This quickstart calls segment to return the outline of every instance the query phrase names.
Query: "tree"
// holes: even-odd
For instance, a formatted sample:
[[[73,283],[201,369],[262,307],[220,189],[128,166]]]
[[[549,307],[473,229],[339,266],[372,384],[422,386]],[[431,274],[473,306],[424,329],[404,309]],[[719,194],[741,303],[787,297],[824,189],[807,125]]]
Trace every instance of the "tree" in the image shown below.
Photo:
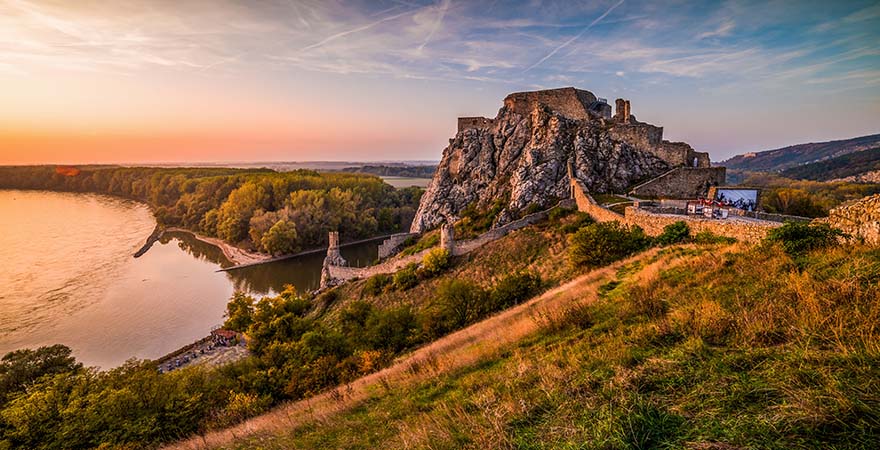
[[[486,292],[478,286],[468,281],[457,279],[443,281],[438,288],[434,304],[439,316],[443,318],[447,330],[460,328],[478,319],[486,312],[487,302]]]
[[[297,230],[295,225],[289,220],[283,219],[278,221],[262,236],[261,245],[266,251],[273,255],[288,254],[295,253],[299,248],[297,244]]]
[[[597,267],[603,266],[647,248],[650,244],[650,240],[640,227],[636,226],[629,227],[616,221],[595,223],[582,228],[569,238],[569,258],[571,263],[576,266]]]
[[[244,240],[248,235],[250,219],[258,209],[262,208],[269,199],[263,187],[257,183],[249,182],[231,192],[228,198],[221,206],[218,212],[217,233],[219,237],[229,242],[236,243]]]
[[[241,332],[245,332],[253,322],[254,310],[254,298],[242,292],[236,292],[228,303],[226,314],[227,319],[224,323],[223,327],[227,329]]]
[[[43,376],[75,372],[81,368],[83,364],[77,363],[72,354],[71,349],[63,345],[58,344],[54,345],[41,347],[35,350],[27,349],[17,350],[6,354],[0,361],[0,406],[12,395],[23,391]]]

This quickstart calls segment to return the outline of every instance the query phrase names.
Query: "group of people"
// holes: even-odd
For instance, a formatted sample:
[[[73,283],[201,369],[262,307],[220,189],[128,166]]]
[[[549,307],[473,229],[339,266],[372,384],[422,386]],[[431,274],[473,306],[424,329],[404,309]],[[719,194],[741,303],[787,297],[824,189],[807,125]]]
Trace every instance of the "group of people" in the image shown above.
[[[720,206],[725,206],[747,211],[754,211],[757,205],[755,200],[747,198],[742,197],[735,199],[730,199],[726,197],[724,193],[718,193],[716,201],[720,203]]]
[[[211,332],[210,339],[205,339],[182,354],[178,355],[159,364],[158,369],[160,373],[166,373],[185,366],[203,356],[211,353],[218,348],[231,347],[239,344],[241,340],[237,333],[226,330],[216,330]]]

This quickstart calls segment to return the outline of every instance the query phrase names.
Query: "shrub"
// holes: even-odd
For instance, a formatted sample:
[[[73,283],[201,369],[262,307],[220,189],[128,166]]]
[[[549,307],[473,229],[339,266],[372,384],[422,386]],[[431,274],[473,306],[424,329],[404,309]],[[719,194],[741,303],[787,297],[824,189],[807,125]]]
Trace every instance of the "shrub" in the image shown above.
[[[451,256],[449,251],[443,248],[435,248],[425,255],[422,262],[422,272],[428,277],[437,275],[450,267],[451,261]]]
[[[418,327],[415,315],[407,305],[402,307],[379,310],[374,310],[366,322],[366,336],[371,347],[375,349],[385,349],[392,352],[399,352],[409,346]]]
[[[394,289],[402,291],[409,289],[418,284],[417,265],[413,263],[401,269],[394,274],[392,285]]]
[[[408,238],[405,244],[406,247],[401,251],[401,255],[411,255],[422,251],[423,250],[433,247],[439,244],[440,240],[440,235],[438,231],[434,231],[423,236],[417,240],[413,237]]]
[[[683,221],[678,221],[664,227],[663,231],[660,235],[656,237],[656,242],[660,245],[664,246],[671,245],[687,241],[690,234],[690,230],[687,224]]]
[[[736,242],[735,238],[723,236],[715,234],[710,231],[706,230],[707,231],[702,231],[694,235],[693,240],[695,243],[704,245],[717,244],[731,244]]]
[[[572,221],[561,226],[560,229],[561,233],[570,234],[575,232],[586,226],[594,223],[594,221],[590,215],[586,213],[582,212],[576,212]]]
[[[791,256],[797,256],[802,255],[812,250],[828,247],[836,243],[837,238],[843,234],[840,231],[832,228],[826,224],[813,224],[807,223],[787,222],[782,226],[770,231],[767,238],[767,242],[780,243],[785,251]]]
[[[569,260],[574,266],[595,267],[603,266],[647,248],[650,244],[650,240],[639,226],[628,227],[616,221],[591,224],[581,229],[569,238]]]
[[[486,311],[486,292],[474,283],[457,279],[445,280],[438,288],[434,304],[437,315],[441,318],[446,330],[453,330],[464,326],[480,318]]]
[[[557,207],[551,210],[548,215],[548,219],[551,221],[556,222],[563,218],[568,216],[576,211],[574,208]]]
[[[524,214],[524,215],[528,215],[536,213],[543,210],[542,206],[541,205],[536,203],[532,203],[525,209]]]
[[[362,291],[362,295],[375,296],[381,294],[384,290],[392,281],[391,276],[384,274],[378,274],[368,278],[365,283]]]
[[[540,287],[541,281],[539,277],[535,275],[526,273],[515,273],[507,276],[500,281],[491,292],[489,304],[494,311],[504,309],[521,302],[531,297],[537,292]]]
[[[500,212],[504,209],[508,202],[507,198],[504,197],[496,199],[491,205],[478,205],[478,202],[471,203],[460,212],[461,220],[455,224],[455,236],[464,237],[474,236],[485,231],[489,230]]]

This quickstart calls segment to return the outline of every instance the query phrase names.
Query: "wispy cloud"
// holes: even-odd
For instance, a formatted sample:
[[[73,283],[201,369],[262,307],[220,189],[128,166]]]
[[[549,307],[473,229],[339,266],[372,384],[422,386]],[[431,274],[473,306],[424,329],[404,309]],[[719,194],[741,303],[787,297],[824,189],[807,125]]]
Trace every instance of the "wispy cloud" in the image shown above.
[[[451,1],[449,0],[441,0],[437,8],[437,17],[435,22],[433,26],[428,34],[417,50],[421,52],[431,39],[443,23],[443,20],[449,8]]]
[[[413,11],[411,10],[382,18],[373,22],[340,32],[333,34],[314,44],[305,47],[301,50],[306,51],[321,47],[335,40],[357,33],[363,32],[375,27],[380,24],[394,20],[413,13]]]
[[[555,48],[535,63],[524,70],[527,71],[531,70],[537,67],[553,56],[561,50],[569,45],[576,40],[583,36],[587,31],[600,22],[617,7],[624,3],[625,0],[620,0],[612,6],[601,15],[585,27],[577,34],[564,42]]]
[[[697,37],[698,40],[712,38],[725,37],[730,35],[733,30],[735,26],[735,21],[728,19],[721,23],[717,28],[713,30],[700,33]]]

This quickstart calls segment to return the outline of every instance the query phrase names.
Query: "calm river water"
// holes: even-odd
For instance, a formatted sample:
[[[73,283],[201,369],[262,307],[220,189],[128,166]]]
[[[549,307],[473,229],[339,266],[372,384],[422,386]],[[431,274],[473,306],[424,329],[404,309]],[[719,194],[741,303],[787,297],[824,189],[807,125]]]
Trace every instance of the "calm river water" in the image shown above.
[[[101,195],[0,190],[0,356],[14,349],[61,343],[71,347],[79,361],[107,369],[120,364],[129,358],[156,358],[207,335],[212,327],[222,323],[226,303],[234,290],[244,290],[256,296],[271,295],[290,283],[302,290],[316,288],[324,255],[319,253],[279,262],[228,272],[216,272],[219,268],[231,265],[219,249],[195,239],[187,233],[169,233],[140,258],[132,258],[156,224],[148,208],[141,204]],[[342,247],[342,254],[354,265],[365,265],[377,258],[377,242]]]

